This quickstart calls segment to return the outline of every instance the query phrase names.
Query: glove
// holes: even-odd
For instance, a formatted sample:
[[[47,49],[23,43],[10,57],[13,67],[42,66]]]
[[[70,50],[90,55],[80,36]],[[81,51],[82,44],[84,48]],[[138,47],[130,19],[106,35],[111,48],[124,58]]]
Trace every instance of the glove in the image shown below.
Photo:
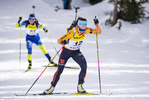
[[[47,29],[44,30],[47,34],[48,30]]]
[[[22,16],[20,16],[19,19],[18,23],[20,23],[21,19],[22,21]]]
[[[94,21],[95,25],[98,24],[99,24],[99,22],[97,18],[95,18]]]
[[[22,20],[22,16],[20,16],[19,18],[20,22]]]
[[[60,42],[62,43],[60,44],[64,45],[68,43],[68,41],[66,40],[64,40]]]

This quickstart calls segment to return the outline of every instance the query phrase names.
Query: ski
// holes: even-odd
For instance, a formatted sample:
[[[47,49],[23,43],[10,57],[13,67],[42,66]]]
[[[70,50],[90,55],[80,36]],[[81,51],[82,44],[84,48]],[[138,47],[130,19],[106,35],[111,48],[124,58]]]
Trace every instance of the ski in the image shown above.
[[[32,70],[39,69],[37,68],[30,68],[32,69],[28,69],[24,71],[24,73],[28,72]]]
[[[59,92],[57,93],[44,94],[42,93],[32,94],[15,94],[15,96],[39,96],[52,95],[98,95],[100,94],[89,93],[85,92],[87,93],[73,93],[61,92]]]
[[[78,69],[80,68],[72,67],[65,66],[64,68],[73,69]],[[54,68],[58,66],[56,66],[48,66],[49,67]],[[44,66],[42,67],[48,67],[46,66]]]
[[[25,73],[31,71],[33,69],[28,69],[23,72]]]
[[[68,94],[67,92],[59,92],[57,93],[44,94],[42,93],[28,94],[15,94],[15,96],[40,96],[44,95],[42,96],[47,95],[55,95]]]
[[[89,93],[85,92],[87,93],[71,93],[71,95],[98,95],[100,94]]]

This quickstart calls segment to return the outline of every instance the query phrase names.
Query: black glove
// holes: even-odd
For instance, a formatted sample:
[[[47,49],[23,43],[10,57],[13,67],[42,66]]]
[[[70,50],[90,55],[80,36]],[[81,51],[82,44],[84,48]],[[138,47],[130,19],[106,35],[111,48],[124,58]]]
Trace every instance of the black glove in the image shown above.
[[[22,16],[20,16],[19,18],[20,22],[22,20]]]
[[[47,29],[44,30],[47,34],[48,30]]]
[[[68,43],[68,41],[66,40],[64,40],[60,42],[62,43],[60,44],[64,45]]]
[[[97,18],[95,18],[94,21],[95,25],[98,24],[99,24],[99,22]]]
[[[22,16],[20,16],[19,19],[18,23],[20,23],[21,19],[22,21]]]

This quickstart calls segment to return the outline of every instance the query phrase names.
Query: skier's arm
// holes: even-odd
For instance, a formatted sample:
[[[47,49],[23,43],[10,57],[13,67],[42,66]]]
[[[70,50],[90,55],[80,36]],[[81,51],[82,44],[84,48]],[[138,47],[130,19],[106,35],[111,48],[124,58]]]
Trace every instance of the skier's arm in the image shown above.
[[[17,29],[18,28],[22,19],[22,16],[20,16],[18,21],[16,25]]]
[[[93,34],[97,34],[95,33],[100,34],[101,32],[101,30],[98,24],[99,24],[99,22],[97,18],[96,17],[95,15],[94,23],[96,27],[96,29],[88,28],[87,28],[85,32],[86,32],[86,34],[90,33]]]
[[[70,30],[69,32],[64,35],[59,39],[57,40],[58,44],[63,44],[63,45],[67,43],[69,40],[70,39],[72,38],[74,34],[74,30]]]
[[[46,32],[48,32],[48,29],[43,25],[39,22],[37,20],[37,26],[42,29]]]
[[[98,24],[96,24],[96,29],[91,29],[90,27],[90,33],[92,34],[96,34],[96,31],[98,35],[99,34],[101,33],[101,30]]]
[[[93,34],[97,34],[95,33],[100,34],[101,32],[101,30],[98,24],[99,24],[99,22],[97,18],[96,17],[95,15],[94,23],[96,27],[96,29],[93,29],[92,35]]]
[[[16,25],[17,29],[19,27],[27,24],[27,20],[26,20],[21,23],[20,24],[20,20],[19,20]]]
[[[85,32],[86,34],[90,34],[88,33],[92,34],[96,34],[96,31],[98,35],[99,34],[101,33],[101,30],[98,24],[96,24],[96,29],[88,28],[88,26]]]

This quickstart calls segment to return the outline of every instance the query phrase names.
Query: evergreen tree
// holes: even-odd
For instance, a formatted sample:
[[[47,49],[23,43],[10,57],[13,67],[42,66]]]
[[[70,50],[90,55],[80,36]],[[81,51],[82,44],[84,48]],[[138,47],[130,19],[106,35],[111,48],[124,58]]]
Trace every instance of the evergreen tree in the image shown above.
[[[118,9],[117,15],[117,19],[121,19],[125,21],[131,22],[133,24],[141,23],[141,19],[144,19],[145,17],[145,13],[144,6],[143,8],[141,4],[143,3],[147,3],[148,2],[147,0],[143,0],[139,2],[138,0],[138,2],[135,0],[118,0],[118,7],[117,11]],[[109,3],[113,3],[114,5],[114,0],[109,0]],[[146,12],[148,12],[147,10]],[[112,24],[112,21],[111,22]]]
[[[131,22],[133,24],[141,23],[141,21],[140,20],[145,16],[144,11],[144,7],[142,7],[140,2],[136,2],[135,0],[123,0],[119,1],[119,11],[117,15],[118,17],[118,19],[122,19],[122,20]]]

